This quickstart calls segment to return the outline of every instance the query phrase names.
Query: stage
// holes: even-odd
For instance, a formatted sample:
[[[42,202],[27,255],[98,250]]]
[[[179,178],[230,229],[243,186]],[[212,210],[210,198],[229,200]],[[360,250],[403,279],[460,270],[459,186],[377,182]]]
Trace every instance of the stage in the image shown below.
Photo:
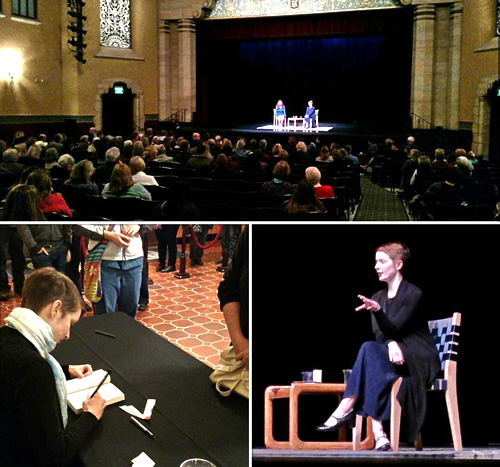
[[[456,452],[451,448],[426,448],[422,451],[416,451],[412,448],[402,448],[397,452],[379,452],[372,450],[368,451],[324,450],[309,451],[287,450],[253,449],[252,454],[252,465],[274,464],[279,466],[302,464],[310,465],[315,464],[342,464],[382,465],[405,464],[419,465],[424,464],[445,465],[498,465],[500,458],[500,445],[493,447],[466,448],[461,452]]]

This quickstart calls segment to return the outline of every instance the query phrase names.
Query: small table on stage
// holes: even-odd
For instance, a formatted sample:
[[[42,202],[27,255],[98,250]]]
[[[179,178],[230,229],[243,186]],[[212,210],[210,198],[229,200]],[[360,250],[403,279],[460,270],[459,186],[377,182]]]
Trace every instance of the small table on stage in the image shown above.
[[[61,364],[91,364],[94,369],[112,369],[111,380],[125,395],[125,400],[108,406],[100,422],[78,454],[81,464],[89,466],[119,466],[130,465],[133,458],[144,452],[159,466],[178,466],[185,460],[191,458],[203,458],[211,461],[219,467],[248,466],[249,450],[249,401],[237,394],[226,397],[221,396],[209,379],[212,369],[125,314],[119,312],[84,318],[72,328],[70,339],[59,344],[52,353]],[[119,405],[132,405],[142,412],[147,399],[157,399],[150,421],[140,420],[155,436],[155,440],[149,437],[130,422],[130,415],[120,409]],[[96,329],[118,336],[114,338],[95,333]],[[77,416],[69,409],[69,419]]]
[[[292,129],[295,130],[300,127],[296,126],[299,122],[303,125],[300,126],[303,126],[305,119],[304,117],[289,117],[287,120],[287,125],[288,129]],[[293,127],[291,124],[293,121]]]

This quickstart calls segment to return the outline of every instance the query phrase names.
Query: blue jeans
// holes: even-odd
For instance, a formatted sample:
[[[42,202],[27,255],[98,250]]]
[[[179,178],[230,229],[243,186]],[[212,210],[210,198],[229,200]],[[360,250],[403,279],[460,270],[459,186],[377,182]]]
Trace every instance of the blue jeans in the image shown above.
[[[101,264],[101,276],[103,295],[100,301],[95,304],[95,314],[102,314],[114,312],[116,308],[134,318],[135,318],[138,306],[142,275],[143,263],[143,258],[140,257],[132,260],[122,261],[111,261],[103,260]]]
[[[53,267],[60,272],[65,273],[66,268],[68,248],[62,247],[50,251],[48,255],[44,253],[35,254],[31,257],[33,264],[34,268],[37,269],[44,267]]]

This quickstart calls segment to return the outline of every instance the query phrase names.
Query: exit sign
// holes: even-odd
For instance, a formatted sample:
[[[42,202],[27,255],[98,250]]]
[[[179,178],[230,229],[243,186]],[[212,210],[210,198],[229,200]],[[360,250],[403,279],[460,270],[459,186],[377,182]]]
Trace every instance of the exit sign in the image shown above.
[[[123,94],[124,92],[124,88],[120,86],[120,87],[118,86],[116,87],[114,87],[114,93],[117,94]]]

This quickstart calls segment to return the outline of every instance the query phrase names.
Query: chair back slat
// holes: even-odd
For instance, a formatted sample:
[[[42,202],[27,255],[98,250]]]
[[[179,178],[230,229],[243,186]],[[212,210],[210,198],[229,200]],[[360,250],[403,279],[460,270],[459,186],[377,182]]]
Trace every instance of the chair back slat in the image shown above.
[[[454,313],[453,317],[428,322],[430,332],[434,339],[441,363],[441,369],[444,370],[447,361],[457,361],[460,330],[460,323],[461,317],[460,313]]]

